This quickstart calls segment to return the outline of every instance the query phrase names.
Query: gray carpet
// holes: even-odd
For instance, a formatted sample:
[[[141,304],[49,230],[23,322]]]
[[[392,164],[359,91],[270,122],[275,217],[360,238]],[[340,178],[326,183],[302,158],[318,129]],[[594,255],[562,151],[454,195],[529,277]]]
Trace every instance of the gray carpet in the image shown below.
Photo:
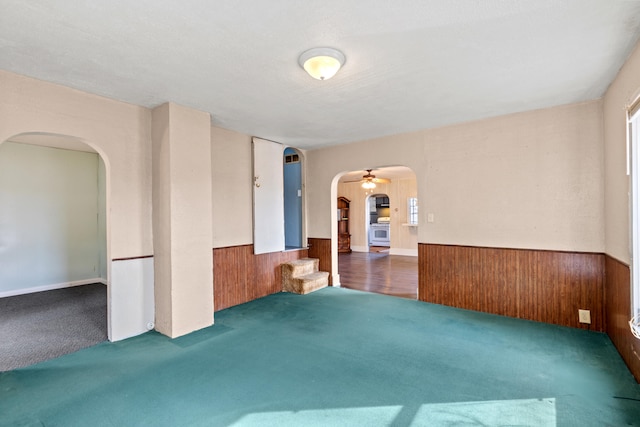
[[[107,300],[106,285],[94,284],[16,296],[0,298],[0,371],[6,371],[54,358],[100,343],[107,339],[107,316],[106,306]]]

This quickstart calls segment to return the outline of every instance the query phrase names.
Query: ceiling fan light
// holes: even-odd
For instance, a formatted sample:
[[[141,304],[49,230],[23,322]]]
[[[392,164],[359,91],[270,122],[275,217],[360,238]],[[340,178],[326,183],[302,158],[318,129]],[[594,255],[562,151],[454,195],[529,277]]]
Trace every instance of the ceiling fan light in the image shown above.
[[[346,59],[343,53],[333,48],[324,47],[322,48],[313,48],[306,51],[301,54],[298,61],[301,67],[312,77],[318,80],[327,80],[334,76],[344,64]]]
[[[362,188],[367,189],[372,189],[376,187],[376,184],[372,181],[366,181],[362,183]]]

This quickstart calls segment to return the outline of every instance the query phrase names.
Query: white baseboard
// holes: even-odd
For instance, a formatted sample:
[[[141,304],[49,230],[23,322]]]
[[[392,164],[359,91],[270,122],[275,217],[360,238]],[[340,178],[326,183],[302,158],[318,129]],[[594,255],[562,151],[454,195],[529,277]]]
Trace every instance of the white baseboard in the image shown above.
[[[418,250],[416,249],[395,248],[391,248],[389,252],[391,256],[392,255],[411,256],[417,257],[418,255]]]
[[[351,250],[354,252],[369,252],[369,247],[367,246],[351,246]]]
[[[84,285],[98,283],[107,284],[105,279],[101,278],[93,278],[91,279],[87,279],[69,282],[60,283],[41,286],[29,288],[24,288],[7,291],[0,291],[0,298],[5,297],[20,295],[51,290],[60,289]]]

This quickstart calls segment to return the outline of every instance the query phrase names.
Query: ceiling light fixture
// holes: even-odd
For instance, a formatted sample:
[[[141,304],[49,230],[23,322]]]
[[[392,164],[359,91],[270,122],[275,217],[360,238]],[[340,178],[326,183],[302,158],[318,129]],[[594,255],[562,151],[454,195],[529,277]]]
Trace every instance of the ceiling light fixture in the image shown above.
[[[298,60],[301,67],[312,77],[319,80],[327,80],[334,76],[346,61],[345,55],[341,52],[335,49],[327,47],[321,47],[319,48],[313,48],[306,51],[301,54]]]
[[[376,187],[376,185],[373,181],[369,180],[362,182],[362,188],[367,189],[372,189]]]

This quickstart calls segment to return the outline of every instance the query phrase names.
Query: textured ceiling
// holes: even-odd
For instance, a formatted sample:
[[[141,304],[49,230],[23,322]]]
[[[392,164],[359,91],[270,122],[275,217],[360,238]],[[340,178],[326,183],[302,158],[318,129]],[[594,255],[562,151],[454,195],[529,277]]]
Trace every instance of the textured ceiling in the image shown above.
[[[640,1],[602,0],[406,0],[395,2],[383,0],[304,0],[185,0],[116,0],[102,1],[0,0],[0,68],[147,107],[171,101],[210,113],[217,126],[307,149],[592,99],[602,96],[640,36]],[[310,78],[296,61],[301,52],[318,45],[339,48],[347,57],[345,66],[332,80],[322,82]]]

